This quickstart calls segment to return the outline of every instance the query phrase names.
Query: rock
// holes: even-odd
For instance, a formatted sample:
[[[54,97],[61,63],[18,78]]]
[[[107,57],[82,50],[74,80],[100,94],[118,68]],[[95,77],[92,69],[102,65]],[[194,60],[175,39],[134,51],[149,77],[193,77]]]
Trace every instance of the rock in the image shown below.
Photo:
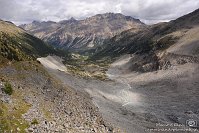
[[[33,128],[28,128],[29,133],[30,132],[33,132],[34,131]]]
[[[21,131],[19,127],[18,126],[17,131]]]
[[[61,125],[59,125],[57,129],[58,130],[62,130],[60,131],[64,130],[64,127]]]
[[[2,90],[4,89],[4,86],[2,82],[0,82],[0,94],[3,94]]]
[[[154,64],[153,63],[149,63],[142,66],[142,67],[144,71],[145,72],[152,71],[154,67]]]
[[[3,89],[4,88],[4,84],[1,82],[0,83],[0,89]]]
[[[1,101],[7,103],[11,103],[12,101],[10,97],[8,96],[3,96],[1,99]]]

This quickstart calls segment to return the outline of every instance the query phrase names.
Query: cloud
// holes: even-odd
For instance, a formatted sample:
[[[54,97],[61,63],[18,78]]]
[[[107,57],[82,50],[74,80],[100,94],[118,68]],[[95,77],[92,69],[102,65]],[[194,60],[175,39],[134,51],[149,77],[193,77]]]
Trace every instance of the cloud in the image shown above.
[[[138,18],[147,23],[155,23],[161,21],[167,21],[171,20],[188,13],[198,8],[199,8],[199,0],[96,0],[38,0],[0,0],[0,18],[5,20],[12,21],[18,24],[22,23],[26,23],[30,22],[34,20],[47,21],[47,20],[58,21],[65,19],[69,19],[71,17],[78,19],[83,19],[90,16],[97,14],[109,12],[120,13],[134,17]]]
[[[149,23],[153,23],[161,21],[167,21],[175,19],[190,12],[191,12],[196,9],[199,8],[199,1],[197,0],[155,0],[147,0],[143,1],[137,0],[129,0],[127,3],[123,3],[122,6],[122,13],[136,17],[140,19],[145,22]]]

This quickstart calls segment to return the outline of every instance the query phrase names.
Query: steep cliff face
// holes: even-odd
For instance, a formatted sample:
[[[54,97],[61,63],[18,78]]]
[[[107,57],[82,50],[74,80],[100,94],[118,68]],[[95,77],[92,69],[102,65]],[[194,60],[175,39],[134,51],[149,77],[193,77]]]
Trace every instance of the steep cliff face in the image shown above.
[[[47,22],[40,22],[34,21],[30,24],[25,25],[21,25],[22,28],[28,31],[32,34],[40,38],[45,41],[54,46],[63,48],[68,49],[74,51],[82,51],[90,49],[94,49],[98,46],[103,44],[106,40],[124,31],[132,28],[137,29],[145,27],[145,23],[144,25],[140,20],[132,18],[132,17],[123,15],[118,13],[117,14],[111,13],[107,13],[105,14],[99,14],[92,17],[87,18],[83,20],[76,20],[73,18],[66,20],[58,22],[59,23],[49,21]]]

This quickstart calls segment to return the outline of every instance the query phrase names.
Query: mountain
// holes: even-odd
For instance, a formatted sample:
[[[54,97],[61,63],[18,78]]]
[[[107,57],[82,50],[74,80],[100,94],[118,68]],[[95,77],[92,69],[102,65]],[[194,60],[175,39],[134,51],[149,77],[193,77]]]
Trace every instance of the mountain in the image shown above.
[[[0,56],[6,58],[10,60],[18,60],[16,61],[22,60],[26,60],[35,59],[40,56],[43,56],[55,52],[53,48],[48,45],[41,40],[29,34],[25,31],[14,25],[13,23],[1,20],[0,21]]]
[[[116,126],[128,133],[136,132],[141,133],[157,128],[157,124],[167,123],[169,125],[179,124],[179,130],[186,130],[190,125],[190,129],[198,129],[196,124],[192,126],[193,121],[199,121],[198,113],[199,83],[199,9],[191,13],[169,22],[146,26],[138,20],[119,14],[101,14],[82,20],[76,20],[73,18],[56,23],[51,21],[43,22],[34,21],[32,24],[21,26],[36,37],[17,27],[11,22],[0,21],[0,120],[0,132],[70,132],[117,132]],[[50,56],[34,60],[38,57],[57,52],[42,41],[37,36],[57,47],[64,48],[73,51],[94,53],[91,57],[83,56],[74,53],[70,55],[75,59],[73,60],[67,59],[71,64],[65,66],[62,59],[56,56]],[[79,72],[80,75],[87,75],[99,73],[101,69],[111,80],[85,79],[81,77],[71,75],[70,71]],[[159,126],[159,129],[165,130],[165,126],[163,127]],[[8,60],[2,66],[4,59]],[[110,122],[114,125],[112,126],[106,122]],[[77,67],[72,64],[80,64]],[[87,69],[90,73],[85,73]],[[166,129],[171,129],[167,125]],[[109,63],[117,60],[110,65]],[[45,70],[42,64],[47,68]]]
[[[146,28],[140,28],[136,30],[133,28],[115,36],[105,43],[97,48],[95,53],[92,57],[93,60],[104,58],[115,58],[125,54],[129,54],[136,55],[136,61],[134,61],[136,68],[140,71],[147,71],[156,70],[164,66],[166,61],[170,60],[171,63],[177,62],[181,62],[178,60],[182,60],[185,62],[197,62],[199,53],[199,33],[198,35],[199,29],[199,20],[198,22],[199,14],[199,8],[193,12],[177,19],[166,23],[160,23],[149,26]],[[150,64],[149,70],[144,70],[143,66],[148,65]]]
[[[56,47],[59,47],[73,51],[82,51],[90,49],[94,49],[98,46],[103,44],[105,41],[114,36],[124,31],[132,28],[137,29],[138,29],[146,26],[140,20],[132,18],[133,17],[123,15],[118,13],[114,14],[115,13],[106,13],[104,14],[100,14],[87,18],[83,20],[76,20],[72,18],[68,20],[64,20],[57,23],[49,21],[45,22],[40,22],[34,21],[30,24],[26,24],[22,25],[19,26],[34,35],[48,43]]]
[[[85,89],[94,100],[105,117],[104,118],[116,125],[128,133],[136,132],[137,133],[143,133],[157,128],[157,123],[161,124],[166,123],[172,126],[174,122],[180,125],[179,130],[188,128],[187,120],[191,120],[198,121],[198,107],[197,100],[199,97],[199,81],[198,83],[199,75],[199,24],[197,19],[199,15],[198,10],[197,10],[189,14],[167,23],[160,23],[145,27],[133,28],[116,35],[110,39],[106,40],[103,45],[97,47],[93,55],[89,59],[98,65],[85,63],[86,58],[79,55],[71,55],[76,59],[74,64],[80,65],[79,67],[75,67],[71,70],[76,72],[80,71],[85,74],[86,70],[90,69],[91,71],[88,75],[99,71],[102,67],[102,65],[109,67],[104,70],[111,81],[87,80],[81,80],[84,78],[74,78],[60,72],[53,72],[55,76],[66,84],[82,91]],[[50,67],[48,60],[50,59],[44,59],[43,66]],[[66,67],[70,70],[72,63]],[[159,126],[158,128],[165,130],[164,127]],[[110,64],[109,60],[116,62]],[[170,126],[166,127],[169,131]]]
[[[72,132],[96,132],[111,133],[115,130],[111,125],[104,121],[97,107],[92,102],[90,98],[87,94],[77,91],[63,84],[62,82],[46,71],[39,61],[36,61],[36,58],[59,52],[54,50],[41,40],[29,34],[12,23],[0,20],[0,25],[0,133],[15,132],[15,133],[22,132],[20,133],[30,132]],[[55,56],[53,62],[46,62],[53,70],[57,70],[55,66],[60,66],[62,59]]]
[[[177,129],[182,130],[187,128],[198,129],[198,125],[196,123],[194,128],[185,122],[188,120],[193,119],[195,121],[199,121],[198,105],[196,99],[199,99],[199,29],[199,8],[193,12],[166,23],[160,23],[147,27],[147,29],[140,29],[136,31],[132,30],[125,31],[111,39],[108,43],[101,46],[91,60],[110,60],[114,61],[110,66],[107,73],[110,78],[114,81],[126,84],[127,88],[122,87],[118,88],[123,91],[115,92],[116,86],[112,91],[111,87],[107,87],[110,92],[114,92],[114,96],[118,94],[120,98],[125,91],[126,91],[125,99],[127,102],[123,104],[125,112],[126,119],[117,125],[126,129],[128,133],[136,132],[137,133],[142,133],[148,131],[147,129],[153,129],[157,128],[157,123],[165,123],[169,124],[177,123],[182,126]],[[140,129],[142,127],[146,127],[146,131],[136,131],[136,126]],[[158,126],[159,129],[170,129],[170,126],[165,127]],[[125,117],[123,115],[114,121],[118,121]],[[134,99],[129,99],[133,97],[137,97]],[[134,126],[134,129],[129,129]],[[126,124],[130,123],[128,127]],[[138,116],[139,118],[134,118]]]
[[[199,21],[199,9],[198,9],[194,11],[175,20],[174,20],[169,23],[172,23],[172,25],[178,27],[179,28],[185,27],[189,28],[187,27],[192,27],[196,25],[198,25]]]

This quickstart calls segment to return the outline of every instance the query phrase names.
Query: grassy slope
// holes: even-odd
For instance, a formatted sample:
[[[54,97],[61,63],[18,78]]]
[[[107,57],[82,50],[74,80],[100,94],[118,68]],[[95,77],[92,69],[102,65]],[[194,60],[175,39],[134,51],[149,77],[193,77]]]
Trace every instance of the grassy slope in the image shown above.
[[[55,52],[55,51],[42,41],[39,39],[31,35],[30,35],[23,30],[19,28],[13,24],[8,22],[2,21],[0,21],[0,57],[3,57],[9,60],[18,60],[16,61],[25,60],[29,60],[34,59],[39,56],[43,56],[47,54]]]
[[[28,34],[23,30],[19,28],[13,24],[9,22],[1,21],[0,19],[0,68],[8,67],[7,66],[9,61],[18,61],[33,60],[37,57],[39,56],[43,56],[46,54],[54,52],[54,50],[48,46],[43,42],[37,38],[32,36]],[[26,129],[29,125],[27,121],[26,121],[22,118],[22,114],[26,113],[29,109],[31,105],[25,102],[22,95],[25,92],[21,92],[14,87],[12,86],[14,90],[13,94],[10,96],[12,100],[13,98],[12,104],[5,103],[1,101],[0,104],[0,132],[8,132],[12,131],[17,132],[25,132],[25,127]],[[17,81],[17,79],[24,78],[24,76],[21,72],[21,74],[17,76],[17,75],[9,79],[9,77],[7,74],[3,75],[1,75],[0,82],[6,82],[8,81],[12,83]],[[13,62],[13,66],[18,70],[19,69],[25,69],[22,65],[18,65],[22,63],[23,62]],[[30,68],[26,68],[26,70],[32,71],[33,67],[28,67]]]
[[[6,96],[12,101],[8,102],[0,101],[0,132],[17,132],[24,133],[26,128],[30,127],[30,122],[26,121],[22,116],[24,114],[29,110],[32,105],[28,103],[24,100],[24,97],[27,96],[26,91],[22,91],[18,88],[21,88],[19,84],[20,84],[20,80],[25,80],[25,78],[29,78],[31,76],[27,73],[35,73],[39,71],[40,71],[40,73],[46,76],[48,75],[45,73],[36,61],[30,61],[32,62],[25,61],[21,61],[19,62],[13,62],[13,63],[6,66],[1,66],[0,69],[1,70],[0,77],[0,82],[3,83],[7,82],[10,83],[13,90],[13,92],[10,96]],[[16,70],[12,72],[8,70],[7,73],[3,70],[7,68]],[[3,95],[0,95],[1,98],[6,97],[4,93]]]

